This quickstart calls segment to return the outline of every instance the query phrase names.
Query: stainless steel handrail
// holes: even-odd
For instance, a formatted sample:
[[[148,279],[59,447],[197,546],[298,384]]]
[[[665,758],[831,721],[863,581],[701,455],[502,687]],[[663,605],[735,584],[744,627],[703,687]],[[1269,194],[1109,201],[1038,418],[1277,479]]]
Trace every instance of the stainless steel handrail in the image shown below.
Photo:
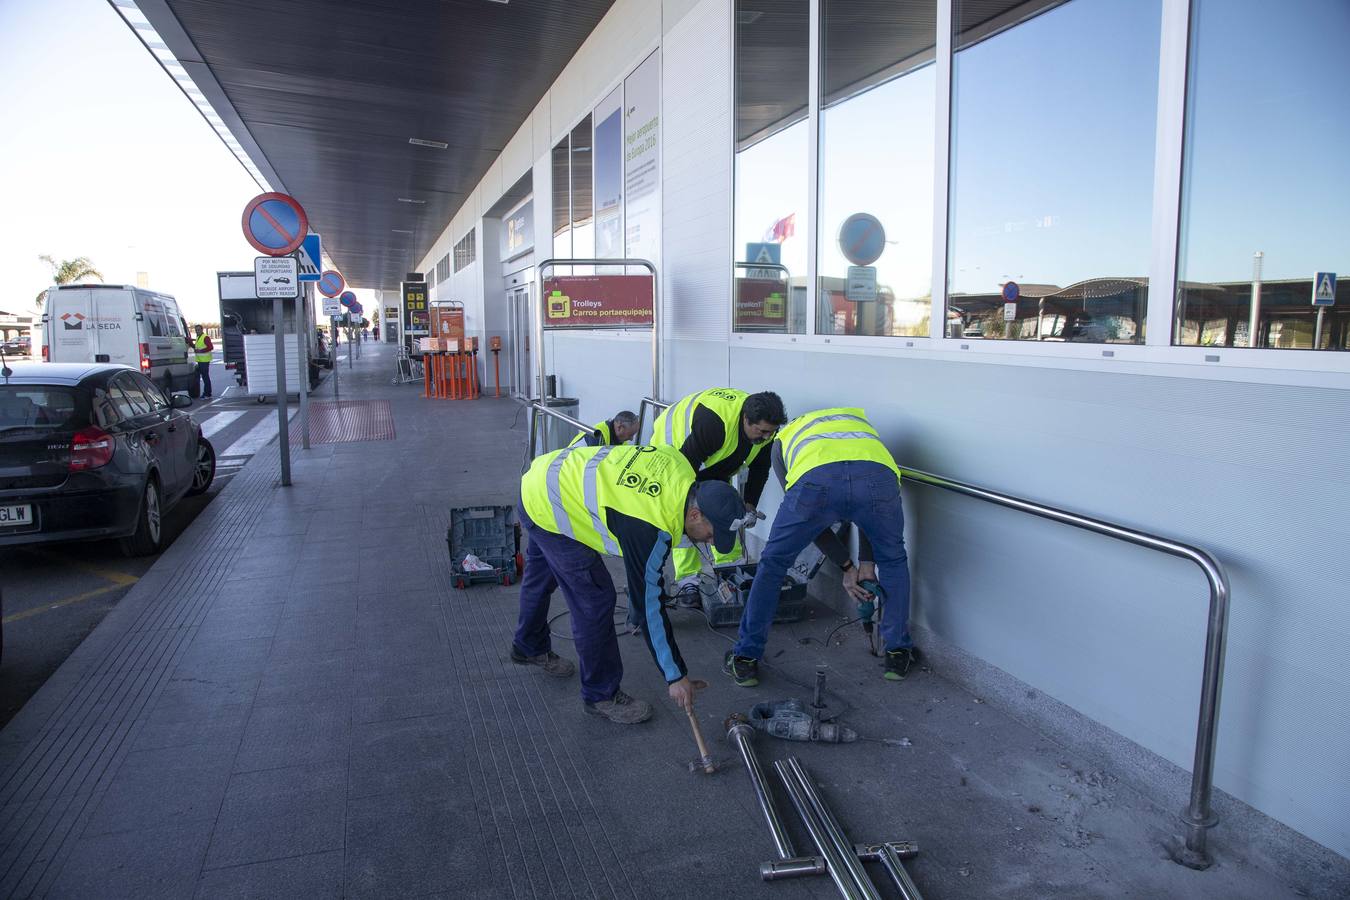
[[[815,814],[796,781],[795,776],[784,760],[777,760],[773,765],[793,806],[798,813],[818,854],[827,860],[827,872],[841,896],[849,900],[861,900],[867,896],[857,885],[850,874],[844,854],[834,844],[826,833],[824,825]]]
[[[642,398],[639,406],[638,421],[638,428],[635,439],[637,443],[642,443],[646,409],[649,405],[655,409],[667,410],[672,405],[656,399],[650,396],[646,396]]]
[[[544,405],[537,401],[530,401],[529,406],[531,411],[530,420],[529,457],[532,461],[537,455],[538,413],[543,413],[566,423],[584,434],[594,430],[593,426],[587,425],[579,420]]]
[[[544,270],[562,265],[615,267],[640,266],[651,272],[653,289],[652,360],[652,377],[651,394],[658,397],[661,393],[662,335],[661,323],[662,313],[659,278],[655,264],[647,260],[638,258],[599,259],[547,258],[538,263],[535,268],[538,294],[532,330],[534,335],[537,385],[537,397],[546,398],[546,348],[544,342],[544,321],[546,317],[547,301],[543,290]]]
[[[727,736],[737,748],[741,756],[755,792],[757,803],[770,831],[779,859],[788,859],[797,855],[788,832],[780,818],[752,745],[754,729],[744,721],[737,721],[728,729]]]
[[[795,757],[789,757],[785,763],[778,763],[780,776],[787,770],[796,780],[796,788],[801,791],[808,805],[823,827],[825,836],[843,861],[848,872],[862,896],[880,900],[880,896],[862,864],[841,825],[820,797],[799,760]]]
[[[1219,821],[1211,808],[1214,756],[1225,653],[1230,593],[1227,577],[1221,565],[1208,551],[1150,534],[910,468],[900,467],[902,477],[1113,538],[1191,561],[1200,568],[1209,584],[1210,600],[1195,754],[1189,804],[1181,817],[1186,826],[1186,847],[1189,853],[1181,862],[1193,868],[1207,868],[1211,861],[1207,851],[1207,831]]]

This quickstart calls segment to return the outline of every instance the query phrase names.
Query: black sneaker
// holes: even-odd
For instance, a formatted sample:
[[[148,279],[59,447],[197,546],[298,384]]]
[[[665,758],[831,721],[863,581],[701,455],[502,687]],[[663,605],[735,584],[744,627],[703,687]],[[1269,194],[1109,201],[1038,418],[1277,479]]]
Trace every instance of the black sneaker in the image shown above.
[[[735,655],[733,651],[728,651],[724,660],[723,671],[731,677],[739,687],[753,687],[759,685],[758,672],[758,660],[753,658]]]
[[[688,583],[679,588],[676,595],[675,600],[677,607],[684,609],[702,609],[701,595],[697,583]]]
[[[905,678],[917,657],[917,652],[912,648],[901,648],[896,650],[887,650],[885,654],[885,666],[884,679],[895,681],[899,681]]]

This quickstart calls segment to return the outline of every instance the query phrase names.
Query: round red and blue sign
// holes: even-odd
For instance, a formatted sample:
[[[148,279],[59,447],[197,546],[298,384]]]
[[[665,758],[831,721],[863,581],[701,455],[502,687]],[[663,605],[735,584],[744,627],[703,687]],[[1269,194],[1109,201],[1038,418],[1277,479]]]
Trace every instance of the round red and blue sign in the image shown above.
[[[357,300],[356,295],[350,291],[345,291],[340,296],[339,300],[342,305],[350,308]]]
[[[847,260],[857,266],[870,266],[881,256],[885,248],[885,229],[876,217],[866,213],[855,213],[847,218],[841,226],[838,239],[841,252]]]
[[[261,253],[272,256],[283,256],[291,254],[301,247],[308,233],[308,219],[303,207],[293,198],[283,193],[269,192],[255,197],[247,204],[242,217],[242,226],[244,235],[252,247]]]
[[[326,270],[321,275],[318,282],[318,289],[323,296],[330,298],[337,297],[345,289],[345,280],[341,274],[335,270]]]
[[[1016,282],[1010,281],[1005,283],[1001,291],[1003,299],[1007,303],[1016,303],[1020,296],[1020,287]]]

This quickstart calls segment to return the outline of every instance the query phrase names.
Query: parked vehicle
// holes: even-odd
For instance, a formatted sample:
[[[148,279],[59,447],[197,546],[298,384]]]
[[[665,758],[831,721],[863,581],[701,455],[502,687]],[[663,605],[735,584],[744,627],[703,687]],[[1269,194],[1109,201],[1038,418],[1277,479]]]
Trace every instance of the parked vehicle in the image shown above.
[[[168,393],[183,389],[195,398],[199,391],[187,325],[173,296],[130,286],[114,285],[67,285],[50,287],[42,320],[44,360],[50,362],[122,364],[137,369]]]
[[[167,396],[141,372],[113,364],[17,362],[0,373],[0,546],[57,541],[120,538],[124,554],[135,556],[157,553],[163,546],[163,515],[185,496],[206,492],[215,476],[215,452],[195,421],[181,410],[192,402],[182,393]]]

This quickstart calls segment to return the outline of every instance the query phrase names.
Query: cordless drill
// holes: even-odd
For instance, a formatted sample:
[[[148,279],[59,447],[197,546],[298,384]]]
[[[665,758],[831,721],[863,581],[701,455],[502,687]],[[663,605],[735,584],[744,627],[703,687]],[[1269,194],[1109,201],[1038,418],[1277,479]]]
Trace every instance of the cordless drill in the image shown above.
[[[858,616],[862,621],[864,631],[870,635],[873,630],[873,619],[876,608],[875,600],[881,595],[882,590],[878,582],[870,579],[863,579],[858,582],[858,586],[869,594],[869,599],[858,602]]]

